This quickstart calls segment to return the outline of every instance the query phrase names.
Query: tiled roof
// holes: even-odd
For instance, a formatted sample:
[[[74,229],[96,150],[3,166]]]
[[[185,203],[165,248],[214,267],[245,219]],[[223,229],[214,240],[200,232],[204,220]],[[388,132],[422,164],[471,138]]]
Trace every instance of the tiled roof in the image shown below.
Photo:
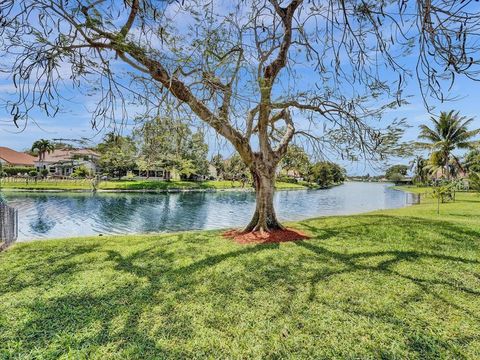
[[[34,166],[35,157],[25,153],[16,151],[12,149],[5,147],[0,147],[0,159],[2,159],[10,165],[27,166]]]
[[[50,153],[46,153],[43,162],[51,162],[55,163],[70,160],[77,156],[87,155],[96,157],[100,156],[95,152],[89,149],[57,149]]]

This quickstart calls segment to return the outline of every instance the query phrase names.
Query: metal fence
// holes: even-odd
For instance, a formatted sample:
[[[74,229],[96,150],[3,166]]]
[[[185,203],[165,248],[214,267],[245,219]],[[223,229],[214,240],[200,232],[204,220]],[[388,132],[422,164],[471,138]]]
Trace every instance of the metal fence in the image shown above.
[[[0,250],[8,246],[16,240],[18,236],[18,210],[15,209],[4,204],[0,203]]]

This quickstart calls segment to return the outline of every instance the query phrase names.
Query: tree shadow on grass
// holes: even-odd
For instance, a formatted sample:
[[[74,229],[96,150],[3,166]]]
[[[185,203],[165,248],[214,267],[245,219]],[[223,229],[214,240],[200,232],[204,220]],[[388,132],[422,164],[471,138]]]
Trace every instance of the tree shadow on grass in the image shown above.
[[[0,283],[4,284],[0,289],[0,296],[7,293],[15,292],[19,292],[29,287],[34,287],[47,286],[59,277],[63,277],[70,274],[75,274],[82,263],[81,261],[75,261],[76,257],[95,252],[99,249],[99,245],[82,245],[80,246],[68,247],[68,251],[62,248],[61,253],[56,252],[54,248],[42,249],[35,247],[31,249],[21,249],[22,257],[22,264],[16,263],[14,271],[4,271],[0,276]],[[1,261],[9,262],[9,253]],[[30,275],[26,279],[25,274]]]
[[[157,244],[125,256],[112,249],[103,250],[106,256],[102,261],[109,263],[114,270],[132,277],[131,281],[100,294],[86,293],[79,288],[77,294],[73,293],[53,298],[39,298],[26,306],[30,319],[12,335],[3,338],[4,342],[8,340],[22,340],[22,354],[33,353],[40,349],[49,349],[55,357],[64,354],[65,348],[61,340],[71,334],[83,333],[87,329],[101,324],[101,329],[82,337],[69,345],[76,349],[94,348],[104,345],[118,344],[116,351],[131,353],[133,357],[152,358],[180,358],[190,356],[179,346],[175,349],[161,347],[154,338],[172,338],[177,342],[193,338],[195,333],[191,325],[195,320],[192,314],[178,312],[175,305],[192,295],[199,280],[192,275],[204,269],[214,267],[222,262],[242,256],[250,256],[261,251],[279,248],[276,244],[243,247],[238,250],[205,257],[186,266],[174,267],[175,256],[172,252],[168,252]],[[42,259],[52,263],[60,262],[47,271],[31,267],[36,279],[27,283],[19,280],[14,275],[5,293],[20,291],[26,287],[39,287],[50,281],[54,284],[57,280],[55,274],[69,258],[62,256]],[[156,315],[162,317],[164,326],[156,331],[154,335],[146,334],[142,328],[145,314],[160,305],[161,309],[156,310]],[[112,325],[118,317],[123,318],[124,326],[112,332]],[[68,275],[73,275],[81,270],[73,266],[68,273],[63,273],[62,281],[68,281]],[[80,246],[77,254],[72,248],[71,258],[88,250]],[[187,234],[177,234],[177,241],[182,241]],[[174,297],[167,301],[162,299],[162,295]],[[149,266],[156,260],[155,266]]]
[[[437,250],[435,244],[419,246],[415,239],[419,232],[434,231],[443,239],[455,244],[471,241],[480,235],[476,231],[446,222],[415,218],[375,215],[360,217],[360,224],[325,223],[317,225],[305,221],[301,226],[312,234],[313,239],[289,244],[263,244],[240,247],[234,246],[234,251],[211,249],[199,253],[199,246],[192,243],[192,234],[177,234],[172,241],[153,241],[148,247],[126,255],[114,248],[102,248],[98,246],[71,248],[71,256],[46,253],[34,264],[25,266],[34,275],[29,282],[17,278],[14,272],[3,293],[12,293],[27,287],[36,287],[49,282],[66,281],[82,270],[75,256],[95,252],[103,253],[106,257],[98,259],[126,279],[106,291],[85,293],[80,287],[79,292],[39,298],[25,306],[30,315],[28,320],[20,323],[14,334],[0,336],[0,341],[22,341],[21,354],[33,354],[40,349],[53,349],[55,357],[65,354],[65,344],[61,341],[70,334],[86,334],[77,338],[68,346],[75,349],[93,349],[103,346],[113,346],[112,351],[121,354],[125,351],[130,357],[155,358],[178,358],[195,356],[183,347],[182,343],[196,338],[195,313],[178,311],[178,305],[185,301],[200,305],[204,300],[197,287],[204,287],[215,297],[235,296],[235,292],[244,291],[249,294],[271,285],[283,287],[291,297],[297,296],[302,282],[310,284],[307,298],[311,301],[356,317],[357,321],[361,318],[371,318],[400,329],[404,334],[405,342],[412,352],[421,357],[437,357],[446,351],[462,357],[453,345],[427,331],[429,323],[414,327],[392,313],[367,311],[346,302],[329,302],[316,295],[317,288],[337,276],[368,271],[412,283],[423,293],[431,296],[472,318],[479,320],[479,316],[469,309],[454,303],[438,292],[438,287],[480,297],[480,290],[461,284],[455,283],[446,278],[424,278],[403,273],[395,267],[400,264],[415,264],[423,260],[447,262],[471,267],[480,265],[480,260],[471,256],[453,256]],[[255,264],[249,284],[223,284],[209,285],[208,277],[214,275],[214,269],[225,264]],[[346,240],[352,248],[366,240],[383,245],[381,249],[342,252],[330,243]],[[405,234],[401,243],[392,244],[392,249],[385,249],[384,229]],[[162,318],[160,326],[150,333],[145,330],[145,322],[149,315]],[[271,251],[273,256],[285,256],[284,262],[272,264],[272,259],[258,257],[265,251]],[[304,260],[317,271],[304,272],[299,256],[312,253]],[[212,233],[195,235],[202,246],[207,246]],[[383,256],[390,257],[371,266],[363,261]],[[286,313],[290,304],[283,298],[279,311]],[[174,246],[180,242],[190,243],[176,253]],[[334,270],[322,265],[329,262],[340,264]],[[157,339],[169,340],[178,346],[166,346]],[[178,265],[179,256],[193,261]],[[207,355],[213,357],[222,355],[212,349]],[[416,300],[404,297],[402,306]],[[50,263],[50,267],[37,266],[43,261]],[[210,304],[217,311],[222,311],[218,304]],[[115,325],[120,317],[124,326]],[[284,253],[292,250],[292,258]],[[295,247],[306,251],[293,252]],[[453,338],[452,342],[467,341]],[[385,353],[386,358],[397,355]],[[221,274],[214,279],[222,281]],[[272,302],[278,301],[272,293]],[[205,256],[209,250],[214,253]],[[259,314],[259,321],[265,321]]]
[[[405,233],[413,241],[418,239],[414,238],[419,234],[419,230],[428,231],[447,239],[454,239],[458,241],[468,242],[472,243],[472,239],[480,239],[480,230],[473,230],[457,224],[443,220],[435,220],[418,217],[398,216],[374,214],[370,215],[356,215],[356,224],[345,226],[340,223],[334,223],[333,226],[324,227],[323,225],[313,225],[308,221],[299,223],[301,227],[309,230],[314,239],[323,240],[328,240],[334,238],[355,239],[362,235],[369,234],[363,231],[366,229],[373,236],[377,235],[373,232],[378,229],[393,235]],[[433,241],[430,245],[434,248],[435,244]],[[477,245],[480,249],[480,241]]]

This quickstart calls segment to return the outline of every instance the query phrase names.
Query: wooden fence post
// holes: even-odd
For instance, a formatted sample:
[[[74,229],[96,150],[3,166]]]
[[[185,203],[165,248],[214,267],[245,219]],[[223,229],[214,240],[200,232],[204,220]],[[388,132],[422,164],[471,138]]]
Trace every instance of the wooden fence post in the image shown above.
[[[5,204],[0,204],[0,251],[7,247],[14,242],[15,242],[18,237],[18,210],[15,209]]]

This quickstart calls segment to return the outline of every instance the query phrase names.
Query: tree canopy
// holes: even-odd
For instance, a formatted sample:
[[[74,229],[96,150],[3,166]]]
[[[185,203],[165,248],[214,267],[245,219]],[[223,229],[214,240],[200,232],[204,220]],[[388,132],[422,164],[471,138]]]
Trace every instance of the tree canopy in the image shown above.
[[[431,165],[434,169],[432,170],[440,169],[445,175],[448,180],[453,169],[451,164],[461,167],[459,158],[452,153],[456,149],[472,149],[480,143],[475,138],[480,132],[480,128],[476,129],[468,129],[473,122],[473,118],[467,118],[452,110],[449,112],[442,112],[438,118],[432,117],[430,119],[433,124],[432,128],[422,123],[420,127],[421,131],[419,137],[424,142],[418,142],[417,146],[431,150],[430,161]]]
[[[50,141],[46,139],[41,139],[36,141],[32,144],[31,151],[31,152],[36,153],[38,154],[39,160],[44,160],[45,158],[45,154],[53,152],[55,149],[55,144]]]
[[[182,176],[188,177],[193,174],[204,176],[208,175],[208,146],[205,141],[204,134],[198,131],[193,132],[185,121],[169,117],[155,117],[151,119],[142,120],[142,126],[135,130],[134,135],[139,144],[140,149],[138,162],[141,169],[163,168],[177,173]]]
[[[386,170],[385,177],[389,180],[397,180],[402,179],[407,175],[408,171],[408,166],[404,165],[395,165],[390,167]]]
[[[106,173],[112,176],[116,176],[120,177],[126,175],[127,171],[134,169],[136,165],[137,151],[137,146],[131,137],[127,136],[121,136],[114,133],[107,133],[102,143],[97,146],[97,149],[101,155],[99,163],[102,170]]]
[[[291,144],[288,148],[287,152],[283,158],[281,162],[281,166],[283,170],[284,170],[288,173],[290,171],[294,171],[300,175],[304,175],[309,171],[310,161],[308,156],[302,147],[294,144]]]
[[[321,161],[316,163],[311,166],[308,173],[308,177],[309,181],[317,183],[321,187],[325,187],[329,186],[333,184],[337,184],[341,183],[345,180],[346,176],[345,170],[337,164],[331,162],[325,161]]]

